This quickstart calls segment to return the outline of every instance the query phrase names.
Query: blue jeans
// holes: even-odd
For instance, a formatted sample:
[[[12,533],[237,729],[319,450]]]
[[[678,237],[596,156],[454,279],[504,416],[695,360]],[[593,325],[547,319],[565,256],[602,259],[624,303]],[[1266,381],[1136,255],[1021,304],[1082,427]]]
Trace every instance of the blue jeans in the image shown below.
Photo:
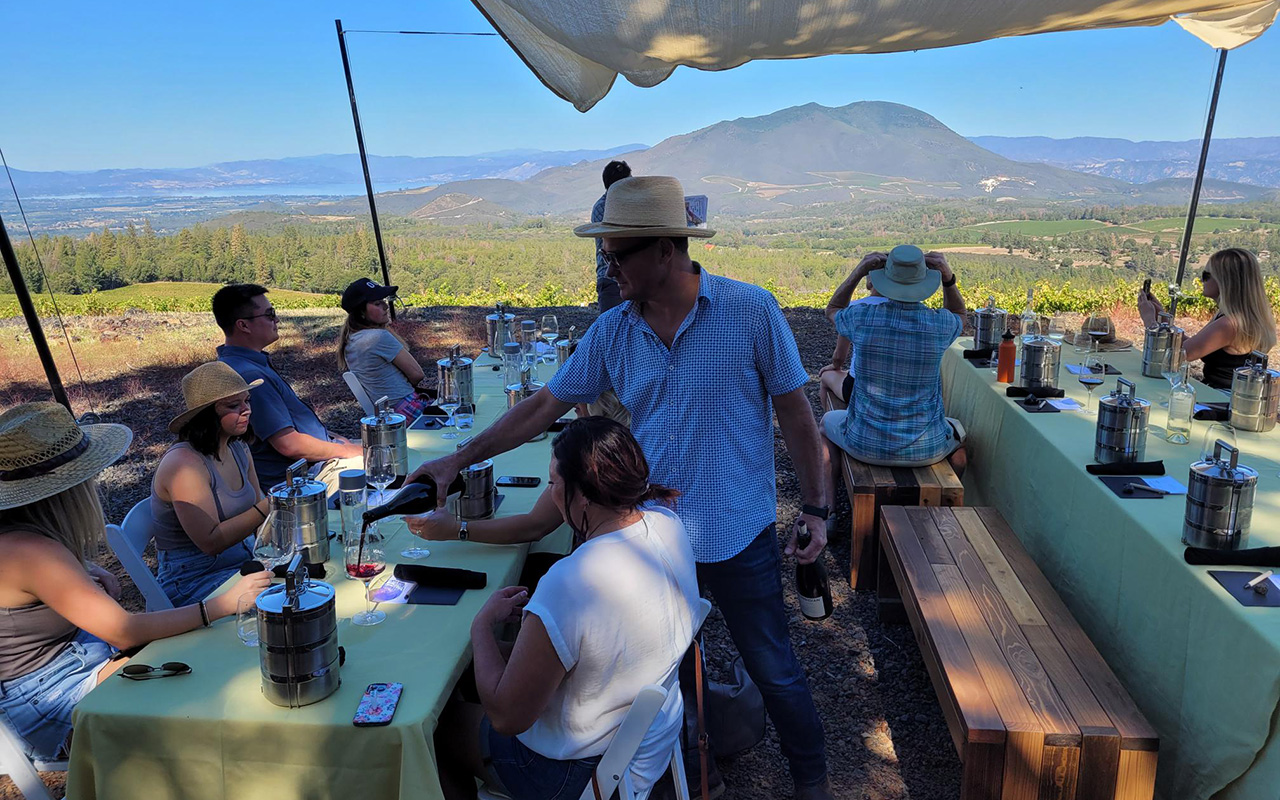
[[[487,782],[514,800],[577,800],[587,786],[600,760],[600,756],[576,760],[558,760],[544,756],[526,746],[515,737],[503,735],[493,731],[487,714],[481,721],[480,746],[487,774]]]
[[[254,536],[250,536],[216,555],[206,554],[193,544],[183,548],[160,550],[157,554],[159,568],[157,578],[167,597],[178,607],[194,603],[207,597],[231,576],[237,573],[244,562],[253,559]]]
[[[54,760],[65,755],[64,746],[72,729],[72,716],[75,705],[97,685],[97,673],[115,652],[113,647],[81,630],[50,662],[28,674],[0,683],[0,724],[8,724],[21,739],[25,756],[42,760]]]
[[[788,760],[793,781],[801,787],[821,783],[827,775],[824,731],[810,692],[805,674],[792,649],[782,594],[781,559],[775,526],[771,524],[740,553],[724,561],[696,564],[700,588],[713,596],[724,617],[728,630],[750,676],[760,689],[768,715],[777,729],[782,753]],[[686,703],[695,702],[686,691]]]

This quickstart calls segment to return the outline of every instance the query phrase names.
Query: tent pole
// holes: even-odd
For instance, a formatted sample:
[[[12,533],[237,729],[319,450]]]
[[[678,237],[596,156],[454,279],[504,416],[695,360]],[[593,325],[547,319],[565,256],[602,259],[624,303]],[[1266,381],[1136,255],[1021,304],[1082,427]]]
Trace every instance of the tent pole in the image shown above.
[[[1211,142],[1212,134],[1228,50],[1224,48],[1219,51],[1219,58],[1206,123],[1196,175],[1194,181],[1186,223],[1181,245],[1175,285],[1180,289],[1184,278],[1198,205]],[[1173,296],[1170,303],[1170,313],[1176,313],[1177,296]]]
[[[356,137],[372,220],[372,224],[384,285],[391,285],[388,264],[385,252],[375,198],[357,105],[342,24],[339,18],[335,23],[342,61],[349,97]],[[391,319],[395,320],[395,304],[390,304]]]
[[[57,367],[44,335],[42,327],[17,260],[16,254],[13,248],[2,219],[0,219],[0,256],[2,256],[20,306],[33,339],[34,344],[47,377],[54,400],[71,411],[71,406],[58,372]]]

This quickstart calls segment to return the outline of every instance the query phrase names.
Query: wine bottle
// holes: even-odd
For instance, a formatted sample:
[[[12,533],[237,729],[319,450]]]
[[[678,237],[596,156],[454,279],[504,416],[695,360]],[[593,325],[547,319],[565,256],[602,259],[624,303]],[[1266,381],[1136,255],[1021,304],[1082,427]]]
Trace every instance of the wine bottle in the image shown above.
[[[367,529],[370,524],[386,517],[393,516],[426,514],[436,509],[438,501],[438,489],[433,479],[427,475],[421,475],[413,481],[406,484],[386,502],[364,512],[362,516],[363,527]],[[450,486],[449,493],[460,492],[465,486],[460,474]]]
[[[809,564],[796,564],[796,584],[798,597],[803,615],[810,620],[824,620],[832,614],[833,607],[828,576],[825,567],[820,558]],[[797,549],[802,550],[810,545],[811,535],[807,528],[802,528],[797,537]]]

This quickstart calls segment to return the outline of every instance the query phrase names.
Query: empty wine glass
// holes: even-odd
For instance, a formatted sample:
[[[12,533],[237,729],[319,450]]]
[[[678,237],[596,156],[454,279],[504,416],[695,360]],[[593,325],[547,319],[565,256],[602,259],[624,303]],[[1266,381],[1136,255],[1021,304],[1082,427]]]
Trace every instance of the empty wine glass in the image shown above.
[[[1162,376],[1169,382],[1171,390],[1179,379],[1180,371],[1184,361],[1182,348],[1170,347],[1166,352],[1162,361],[1161,370]],[[1159,406],[1167,408],[1169,401],[1167,397]]]
[[[347,574],[363,583],[366,597],[366,610],[352,616],[352,623],[359,626],[368,626],[375,625],[383,621],[386,615],[372,606],[372,602],[369,596],[369,586],[371,581],[386,570],[386,560],[384,552],[379,543],[369,541],[366,535],[358,535],[354,543],[344,544],[344,563]]]
[[[280,510],[273,510],[260,527],[256,536],[253,551],[254,557],[262,563],[265,569],[270,570],[281,564],[287,564],[297,550],[298,528],[296,517],[292,511]]]
[[[395,463],[392,447],[388,445],[377,445],[366,448],[364,455],[366,475],[369,483],[378,489],[377,500],[373,505],[380,505],[384,500],[385,488],[395,480]]]
[[[448,414],[448,418],[445,423],[446,432],[441,435],[443,439],[457,439],[459,434],[449,429],[455,426],[454,415],[460,404],[460,398],[455,385],[450,381],[448,386],[442,389],[438,404],[440,408]]]
[[[1104,382],[1105,363],[1101,357],[1095,354],[1087,355],[1082,361],[1079,382],[1089,391],[1083,413],[1087,415],[1096,415],[1096,411],[1092,407],[1092,392]]]
[[[237,631],[238,637],[243,644],[250,647],[257,647],[259,643],[258,618],[256,602],[256,598],[253,594],[245,593],[237,600]]]
[[[1047,335],[1050,340],[1060,343],[1064,340],[1066,328],[1065,323],[1065,318],[1061,311],[1053,314],[1048,323],[1047,330]]]
[[[466,403],[461,403],[454,412],[454,424],[458,431],[463,432],[471,430],[474,424],[474,406]]]
[[[549,349],[548,354],[543,356],[543,360],[546,364],[554,360],[554,343],[559,337],[559,324],[556,316],[552,314],[547,314],[542,317],[541,322],[541,337],[547,344]]]
[[[1221,440],[1231,447],[1237,447],[1236,431],[1228,424],[1224,422],[1216,422],[1208,426],[1202,441],[1200,457],[1202,461],[1209,461],[1213,456],[1216,441]]]

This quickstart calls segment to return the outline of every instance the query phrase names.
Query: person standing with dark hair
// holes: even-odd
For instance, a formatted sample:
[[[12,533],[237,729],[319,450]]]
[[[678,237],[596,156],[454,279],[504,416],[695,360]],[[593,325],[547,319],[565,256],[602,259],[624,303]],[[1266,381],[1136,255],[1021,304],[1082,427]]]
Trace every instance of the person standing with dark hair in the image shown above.
[[[608,265],[603,256],[603,238],[596,238],[596,285],[598,301],[598,309],[601,314],[622,303],[617,282],[608,276]],[[591,217],[592,223],[599,223],[603,218],[606,198],[608,189],[619,180],[632,176],[631,167],[624,161],[613,160],[606,165],[602,175],[605,191],[593,206]]]
[[[284,480],[286,468],[296,460],[305,459],[312,465],[311,476],[327,484],[330,495],[337,490],[337,474],[343,469],[360,466],[361,446],[329,433],[311,407],[302,401],[275,368],[264,349],[279,339],[277,313],[266,296],[268,289],[255,284],[232,284],[222,288],[213,297],[212,306],[215,319],[225,335],[225,343],[217,348],[218,360],[229,365],[248,383],[258,385],[250,391],[254,409],[250,425],[256,441],[251,447],[260,485],[264,492]]]

